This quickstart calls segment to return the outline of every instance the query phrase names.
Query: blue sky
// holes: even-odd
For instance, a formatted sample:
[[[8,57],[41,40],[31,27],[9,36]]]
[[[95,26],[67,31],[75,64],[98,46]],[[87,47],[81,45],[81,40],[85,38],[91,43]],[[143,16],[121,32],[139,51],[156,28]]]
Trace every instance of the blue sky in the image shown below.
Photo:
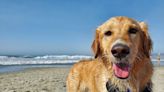
[[[149,27],[150,34],[153,40],[154,46],[153,52],[164,52],[164,9],[164,1],[162,0],[102,0],[0,0],[0,55],[33,55],[56,54],[68,54],[72,55],[77,54],[81,54],[90,55],[92,52],[90,47],[94,37],[94,33],[97,26],[101,24],[111,17],[116,16],[127,16],[135,19],[140,21],[144,21],[148,23]]]

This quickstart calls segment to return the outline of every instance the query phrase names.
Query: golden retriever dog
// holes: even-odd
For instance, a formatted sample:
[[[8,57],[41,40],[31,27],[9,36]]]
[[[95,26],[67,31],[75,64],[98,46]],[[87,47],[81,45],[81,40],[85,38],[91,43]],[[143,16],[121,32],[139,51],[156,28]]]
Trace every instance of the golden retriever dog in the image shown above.
[[[153,72],[153,66],[151,62],[150,55],[152,47],[152,42],[150,38],[148,33],[148,29],[147,25],[143,22],[139,22],[127,17],[119,16],[118,17],[114,17],[110,19],[106,22],[97,28],[95,38],[92,45],[92,48],[95,55],[95,59],[89,60],[83,60],[77,63],[70,69],[70,73],[68,75],[66,83],[67,85],[67,92],[152,92],[152,84],[151,79]]]

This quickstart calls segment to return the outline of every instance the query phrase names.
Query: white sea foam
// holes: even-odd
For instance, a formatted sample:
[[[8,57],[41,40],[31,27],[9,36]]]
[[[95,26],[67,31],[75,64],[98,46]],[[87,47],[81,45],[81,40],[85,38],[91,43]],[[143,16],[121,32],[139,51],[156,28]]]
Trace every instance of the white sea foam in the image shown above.
[[[9,57],[8,56],[0,56],[0,59],[4,59]]]
[[[46,55],[44,56],[37,56],[33,57],[29,56],[21,56],[23,57],[16,56],[18,57],[14,56],[0,56],[0,65],[15,65],[30,64],[62,64],[75,63],[79,61],[79,60],[86,59],[90,59],[94,57],[92,56],[76,55],[71,55],[73,56],[67,55]],[[157,59],[153,58],[152,61],[157,61]],[[161,60],[162,61],[164,61],[163,57]]]
[[[90,59],[93,57],[91,56],[75,55],[71,56],[67,55],[44,55],[46,56],[42,56],[30,57],[31,58],[27,57],[12,57],[4,56],[0,56],[0,65],[16,65],[20,64],[18,65],[25,64],[59,64],[70,63],[74,63],[80,61],[78,60],[86,59]]]

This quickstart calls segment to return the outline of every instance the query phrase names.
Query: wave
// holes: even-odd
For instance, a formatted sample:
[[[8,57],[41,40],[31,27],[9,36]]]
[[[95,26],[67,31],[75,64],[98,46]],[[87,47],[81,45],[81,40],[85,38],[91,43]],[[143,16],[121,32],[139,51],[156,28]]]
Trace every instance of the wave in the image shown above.
[[[94,56],[79,55],[71,55],[73,56],[67,55],[46,55],[44,56],[0,56],[0,65],[16,65],[31,64],[62,64],[75,63],[79,61],[79,60],[88,59],[92,59],[93,57]],[[157,61],[157,59],[153,58],[152,57],[152,61]],[[161,61],[164,61],[164,59],[161,59]]]
[[[0,59],[4,59],[8,58],[8,56],[0,56]]]
[[[72,56],[66,55],[47,55],[43,56],[38,56],[33,58],[36,59],[51,59],[64,60],[73,60],[86,59],[90,59],[92,57],[90,56],[76,55]]]
[[[79,60],[86,59],[90,59],[94,58],[92,56],[76,55],[71,56],[67,55],[44,55],[46,56],[41,56],[29,57],[25,56],[19,57],[21,56],[17,57],[19,56],[0,56],[0,65],[15,65],[30,64],[60,64],[71,63],[75,63],[79,61]]]

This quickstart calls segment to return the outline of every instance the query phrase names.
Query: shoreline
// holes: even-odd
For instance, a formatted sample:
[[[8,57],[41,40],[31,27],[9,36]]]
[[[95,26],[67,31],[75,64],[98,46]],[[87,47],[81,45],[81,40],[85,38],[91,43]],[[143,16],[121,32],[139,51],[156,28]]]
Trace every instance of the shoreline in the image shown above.
[[[0,74],[3,73],[8,73],[17,72],[32,68],[53,68],[64,67],[62,68],[69,67],[70,67],[74,64],[29,64],[31,65],[27,64],[25,65],[0,65]]]
[[[29,68],[21,71],[6,73],[0,73],[0,91],[3,92],[66,92],[66,85],[65,83],[67,75],[70,69],[70,67],[52,67],[46,68],[48,67],[41,68],[41,67],[39,68]],[[152,79],[154,84],[153,91],[156,92],[163,92],[164,90],[164,66],[155,66],[154,69],[154,74]]]
[[[0,74],[3,73],[9,73],[22,71],[30,68],[56,68],[61,67],[66,68],[64,67],[68,68],[66,67],[72,67],[73,64],[76,64],[74,63],[67,63],[69,64],[65,63],[67,64],[26,64],[18,65],[20,64],[16,65],[0,65]],[[164,63],[161,63],[159,66],[155,61],[153,64],[154,67],[163,67],[164,65]]]

